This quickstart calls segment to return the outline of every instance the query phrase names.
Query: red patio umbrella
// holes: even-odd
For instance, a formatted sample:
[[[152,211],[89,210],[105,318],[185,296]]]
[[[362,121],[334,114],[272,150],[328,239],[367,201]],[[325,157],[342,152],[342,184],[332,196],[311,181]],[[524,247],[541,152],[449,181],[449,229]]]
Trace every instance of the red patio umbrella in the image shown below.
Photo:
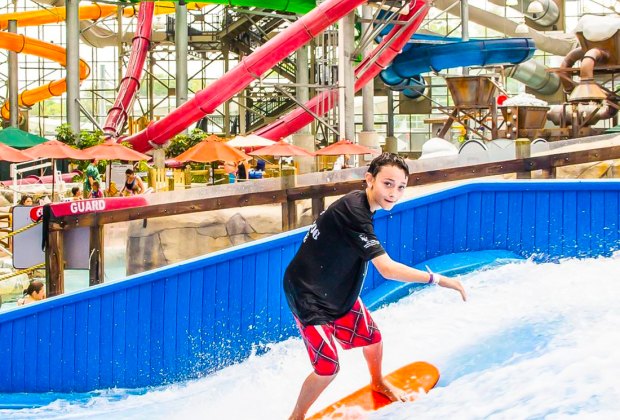
[[[257,150],[248,153],[253,156],[274,156],[279,157],[290,156],[294,156],[313,157],[314,153],[308,151],[298,146],[293,145],[282,140],[270,146],[263,147]]]
[[[348,140],[344,139],[321,149],[314,153],[317,155],[348,155],[375,154],[380,154],[381,152],[377,150],[369,148],[368,147],[353,143]]]
[[[118,160],[129,161],[133,161],[150,160],[150,156],[136,151],[116,142],[106,142],[83,150],[81,151],[92,159]]]
[[[48,141],[32,147],[25,150],[27,153],[35,158],[50,158],[52,162],[52,200],[54,196],[55,180],[55,175],[56,171],[55,162],[56,159],[64,159],[87,160],[91,159],[83,151],[73,148],[70,146],[57,140],[48,140]]]
[[[32,160],[36,158],[26,152],[13,148],[2,143],[0,143],[0,161],[15,162],[22,162]]]

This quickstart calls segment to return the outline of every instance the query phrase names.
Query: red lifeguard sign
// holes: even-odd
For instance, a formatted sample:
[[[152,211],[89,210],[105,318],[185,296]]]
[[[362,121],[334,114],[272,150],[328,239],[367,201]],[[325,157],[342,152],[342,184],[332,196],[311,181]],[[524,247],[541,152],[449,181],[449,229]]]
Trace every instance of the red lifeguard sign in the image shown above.
[[[147,199],[143,196],[129,196],[127,197],[115,197],[80,200],[68,202],[56,203],[50,205],[51,212],[54,217],[62,217],[90,213],[123,209],[143,206],[147,204]],[[43,212],[43,206],[32,207],[30,213],[30,217],[33,221],[37,221],[41,219]]]

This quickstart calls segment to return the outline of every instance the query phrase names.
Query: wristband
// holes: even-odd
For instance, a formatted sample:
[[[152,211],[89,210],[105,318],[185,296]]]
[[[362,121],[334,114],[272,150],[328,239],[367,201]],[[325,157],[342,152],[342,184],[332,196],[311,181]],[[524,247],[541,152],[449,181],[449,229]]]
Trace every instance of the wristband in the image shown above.
[[[426,284],[433,285],[437,285],[439,281],[439,278],[436,278],[434,275],[434,273],[429,272],[430,277],[428,283]]]

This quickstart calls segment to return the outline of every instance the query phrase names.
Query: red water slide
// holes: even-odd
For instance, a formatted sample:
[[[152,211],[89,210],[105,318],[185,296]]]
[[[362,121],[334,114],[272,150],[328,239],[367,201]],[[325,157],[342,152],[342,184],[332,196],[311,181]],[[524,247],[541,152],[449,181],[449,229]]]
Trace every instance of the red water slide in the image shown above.
[[[137,92],[140,86],[140,82],[146,58],[150,45],[152,26],[155,4],[154,2],[149,2],[143,1],[140,5],[136,30],[136,34],[132,41],[132,47],[128,65],[126,70],[126,74],[122,79],[119,88],[118,95],[112,108],[109,111],[103,129],[105,135],[115,138],[120,135],[128,117],[128,113],[131,109]]]
[[[152,148],[150,142],[157,144],[162,144],[206,115],[213,113],[218,106],[249,85],[254,79],[258,79],[267,71],[294,51],[307,43],[326,28],[346,15],[365,2],[365,0],[328,0],[298,20],[285,30],[273,38],[253,53],[245,58],[234,68],[216,82],[199,92],[191,99],[162,119],[154,122],[144,130],[125,139],[132,144],[135,150],[142,152],[147,151]]]
[[[380,71],[387,67],[399,53],[412,36],[418,29],[431,7],[427,0],[412,0],[409,14],[398,17],[400,22],[409,22],[403,30],[402,25],[397,25],[383,38],[381,43],[356,67],[355,72],[357,79],[354,86],[356,92],[378,75]],[[255,134],[274,140],[278,140],[293,134],[313,121],[314,117],[303,108],[298,108],[269,125],[257,130]],[[320,116],[328,112],[338,101],[338,90],[329,90],[321,93],[306,103],[305,107]],[[379,55],[373,63],[369,65],[376,55]]]

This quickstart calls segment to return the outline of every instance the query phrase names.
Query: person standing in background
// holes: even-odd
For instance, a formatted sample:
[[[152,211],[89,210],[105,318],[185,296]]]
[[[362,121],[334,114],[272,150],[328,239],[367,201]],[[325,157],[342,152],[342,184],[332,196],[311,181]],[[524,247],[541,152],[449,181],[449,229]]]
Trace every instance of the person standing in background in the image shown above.
[[[237,171],[237,177],[238,181],[246,181],[248,178],[248,172],[246,166],[246,161],[242,160],[238,162]]]
[[[85,171],[85,179],[83,187],[83,193],[85,197],[90,197],[90,193],[92,189],[92,186],[95,181],[101,182],[101,176],[98,169],[97,165],[98,163],[98,159],[92,159],[87,167]]]

